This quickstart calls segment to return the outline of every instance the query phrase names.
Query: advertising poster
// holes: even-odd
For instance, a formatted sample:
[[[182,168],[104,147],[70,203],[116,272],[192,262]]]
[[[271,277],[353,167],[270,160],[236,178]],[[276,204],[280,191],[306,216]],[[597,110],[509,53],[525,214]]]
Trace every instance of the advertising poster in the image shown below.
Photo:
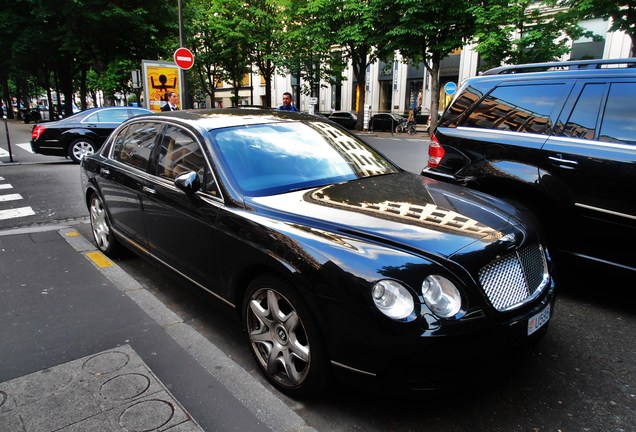
[[[181,70],[174,62],[165,62],[142,60],[144,92],[144,103],[145,107],[155,112],[160,112],[162,106],[166,104],[165,94],[170,91],[176,91],[179,102],[179,108],[183,106],[181,87]]]

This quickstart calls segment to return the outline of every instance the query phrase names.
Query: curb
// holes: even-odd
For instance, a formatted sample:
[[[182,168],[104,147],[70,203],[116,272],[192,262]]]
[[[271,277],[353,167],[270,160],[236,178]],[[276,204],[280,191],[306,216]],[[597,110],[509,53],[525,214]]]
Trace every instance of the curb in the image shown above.
[[[307,426],[304,420],[269,389],[261,384],[239,365],[233,361],[222,351],[190,326],[152,294],[145,290],[142,285],[126,273],[117,265],[99,251],[75,229],[68,227],[57,230],[72,248],[81,253],[120,290],[129,297],[161,326],[172,339],[178,344],[210,374],[222,384],[250,411],[261,421],[274,431],[305,432],[319,432],[312,427]],[[100,257],[96,263],[95,256]]]

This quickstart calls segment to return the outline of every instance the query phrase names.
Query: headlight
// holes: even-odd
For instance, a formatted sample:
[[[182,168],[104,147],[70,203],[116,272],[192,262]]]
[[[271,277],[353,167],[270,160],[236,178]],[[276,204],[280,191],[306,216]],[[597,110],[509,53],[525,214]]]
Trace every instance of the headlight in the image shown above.
[[[378,309],[387,316],[393,319],[404,319],[413,313],[414,309],[414,302],[413,298],[407,289],[399,283],[392,280],[381,280],[375,284],[372,290],[372,297],[375,304]]]
[[[459,291],[451,281],[439,275],[430,275],[424,281],[422,285],[422,293],[425,301],[430,310],[436,315],[443,318],[448,318],[456,315],[461,310],[461,296]]]

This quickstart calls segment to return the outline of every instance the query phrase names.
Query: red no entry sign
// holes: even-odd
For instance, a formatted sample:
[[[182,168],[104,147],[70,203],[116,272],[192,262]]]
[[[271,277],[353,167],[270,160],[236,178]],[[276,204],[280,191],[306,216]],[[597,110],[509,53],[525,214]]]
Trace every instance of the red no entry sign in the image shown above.
[[[174,54],[174,61],[180,69],[189,69],[193,66],[194,62],[194,56],[190,50],[186,48],[182,47],[176,50]]]

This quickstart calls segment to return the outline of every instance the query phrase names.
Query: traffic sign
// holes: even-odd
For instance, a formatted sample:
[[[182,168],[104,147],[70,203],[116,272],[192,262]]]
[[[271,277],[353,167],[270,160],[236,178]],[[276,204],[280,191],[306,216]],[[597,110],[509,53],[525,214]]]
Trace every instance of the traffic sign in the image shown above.
[[[447,82],[444,87],[444,90],[447,95],[453,95],[457,90],[457,84],[453,82]]]
[[[182,47],[177,49],[174,53],[174,61],[178,67],[185,70],[189,69],[193,66],[194,62],[194,56],[190,50],[186,48]]]

